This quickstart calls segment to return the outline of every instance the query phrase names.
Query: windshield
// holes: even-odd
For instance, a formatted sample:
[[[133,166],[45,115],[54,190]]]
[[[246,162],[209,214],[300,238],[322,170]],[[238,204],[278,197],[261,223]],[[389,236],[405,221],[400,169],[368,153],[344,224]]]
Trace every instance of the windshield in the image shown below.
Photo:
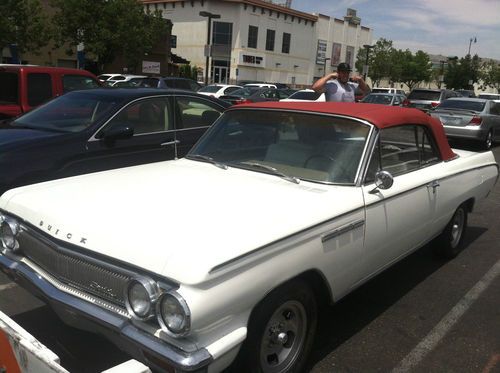
[[[246,88],[241,88],[234,91],[229,94],[230,96],[247,97],[251,96],[252,94],[261,89],[262,88],[256,87],[244,87]]]
[[[290,95],[288,98],[292,99],[309,100],[314,100],[318,99],[321,94],[313,91],[299,91]]]
[[[29,112],[12,122],[13,126],[23,127],[62,132],[78,132],[84,130],[100,120],[103,116],[117,108],[118,99],[113,97],[85,94],[75,92],[64,95],[53,100],[44,105]]]
[[[199,88],[199,92],[202,92],[215,93],[221,89],[221,87],[220,86],[210,85],[209,86],[203,87],[200,90]]]
[[[369,126],[349,119],[317,114],[263,110],[244,109],[226,112],[186,157],[199,159],[203,156],[216,164],[249,169],[253,171],[272,173],[267,170],[273,170],[272,174],[316,182],[329,183],[354,184],[370,128]]]
[[[454,108],[467,110],[480,112],[484,110],[485,102],[483,101],[479,101],[459,100],[445,100],[435,109],[449,109]]]
[[[393,96],[389,95],[379,94],[375,94],[373,95],[369,95],[365,97],[362,101],[365,103],[372,103],[390,105],[392,101]]]
[[[415,90],[411,91],[408,97],[408,99],[419,100],[438,101],[440,97],[441,92],[440,91],[420,90]]]

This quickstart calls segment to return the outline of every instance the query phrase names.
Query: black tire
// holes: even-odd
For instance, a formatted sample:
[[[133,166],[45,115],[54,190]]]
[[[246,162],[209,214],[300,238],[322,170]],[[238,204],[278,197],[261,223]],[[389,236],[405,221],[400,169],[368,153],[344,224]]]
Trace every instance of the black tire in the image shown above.
[[[482,143],[482,146],[484,150],[490,150],[493,144],[493,138],[494,136],[493,131],[494,130],[490,129],[487,134],[485,138]]]
[[[247,337],[230,372],[267,373],[298,373],[303,371],[314,340],[317,322],[317,303],[313,292],[309,285],[303,281],[297,280],[288,283],[274,290],[255,307],[250,318]]]
[[[467,225],[467,219],[468,209],[466,204],[461,204],[457,209],[444,230],[433,242],[436,253],[441,257],[448,259],[451,259],[457,256],[459,252],[463,249],[464,241]]]

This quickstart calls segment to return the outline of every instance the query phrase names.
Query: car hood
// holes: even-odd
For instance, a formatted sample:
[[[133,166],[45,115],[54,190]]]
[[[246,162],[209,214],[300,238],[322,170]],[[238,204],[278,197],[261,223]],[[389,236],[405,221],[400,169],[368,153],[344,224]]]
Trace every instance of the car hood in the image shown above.
[[[119,169],[46,182],[14,189],[5,193],[0,200],[0,208],[18,216],[56,238],[157,273],[182,283],[195,284],[212,278],[211,269],[240,256],[362,206],[361,188],[318,184],[303,181],[296,184],[276,176],[236,168],[222,169],[208,163],[183,159]]]
[[[62,133],[23,128],[18,128],[8,125],[2,125],[0,128],[0,153],[12,149],[18,149],[24,145],[33,144],[45,139],[63,135]]]

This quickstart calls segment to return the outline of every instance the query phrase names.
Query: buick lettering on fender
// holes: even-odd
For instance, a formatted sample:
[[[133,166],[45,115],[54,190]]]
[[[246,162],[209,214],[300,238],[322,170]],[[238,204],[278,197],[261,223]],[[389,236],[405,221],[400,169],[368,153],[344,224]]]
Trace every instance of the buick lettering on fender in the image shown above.
[[[184,159],[143,165],[41,183],[10,190],[0,198],[1,240],[0,267],[6,274],[49,303],[67,323],[105,335],[134,357],[157,370],[218,372],[233,364],[236,372],[298,372],[304,366],[314,338],[319,308],[326,301],[335,301],[431,240],[440,256],[455,257],[462,248],[468,213],[490,192],[498,177],[498,167],[491,152],[477,153],[450,149],[440,122],[418,110],[369,104],[335,103],[280,103],[243,105],[228,109]]]

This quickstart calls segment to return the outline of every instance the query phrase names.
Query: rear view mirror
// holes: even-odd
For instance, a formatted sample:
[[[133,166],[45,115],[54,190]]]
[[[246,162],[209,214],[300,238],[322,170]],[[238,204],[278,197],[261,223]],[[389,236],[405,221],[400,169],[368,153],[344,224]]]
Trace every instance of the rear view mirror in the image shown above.
[[[115,124],[103,130],[100,137],[106,140],[113,140],[126,139],[132,137],[134,133],[134,129],[129,124],[125,123],[115,123]]]
[[[371,193],[376,193],[379,189],[384,190],[391,188],[394,182],[393,177],[388,171],[380,170],[382,171],[378,171],[375,175],[375,187],[374,189],[369,192]]]

